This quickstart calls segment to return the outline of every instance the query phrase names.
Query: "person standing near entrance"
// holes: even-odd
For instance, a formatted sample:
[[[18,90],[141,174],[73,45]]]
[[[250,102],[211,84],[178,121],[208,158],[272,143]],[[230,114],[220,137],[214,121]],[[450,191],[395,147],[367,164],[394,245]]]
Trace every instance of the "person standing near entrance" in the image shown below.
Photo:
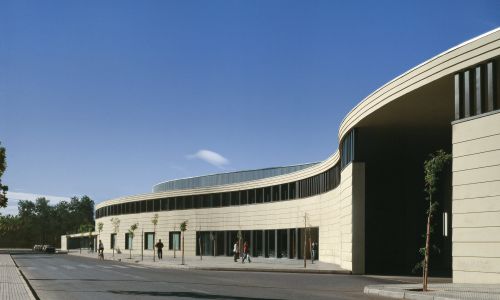
[[[101,240],[99,240],[99,244],[98,253],[99,259],[104,260],[104,246]]]
[[[237,262],[237,260],[239,257],[239,250],[238,241],[235,241],[233,248],[234,260],[234,262]]]
[[[317,247],[317,242],[313,241],[311,245],[311,263],[314,263],[315,257],[316,259]]]
[[[251,262],[251,261],[249,253],[249,248],[248,243],[249,242],[245,241],[243,247],[243,255],[242,262],[243,264],[246,258],[250,264]]]
[[[162,250],[164,246],[164,245],[161,241],[161,240],[160,238],[158,242],[155,246],[157,247],[157,251],[158,259],[162,259]]]

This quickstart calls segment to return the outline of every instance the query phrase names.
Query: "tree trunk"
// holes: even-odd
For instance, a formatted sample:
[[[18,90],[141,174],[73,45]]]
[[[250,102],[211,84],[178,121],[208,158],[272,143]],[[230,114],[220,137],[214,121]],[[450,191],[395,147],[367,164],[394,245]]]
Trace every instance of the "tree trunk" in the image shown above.
[[[304,249],[303,257],[304,255],[304,268],[306,268],[306,263],[307,257],[306,259],[307,242],[307,223],[306,214],[304,217]]]
[[[182,232],[182,265],[184,265],[184,232]]]
[[[432,214],[432,210],[431,212],[432,206],[431,198],[430,200],[429,211],[427,223],[426,241],[425,248],[425,253],[423,271],[423,291],[427,291],[428,283],[428,275],[429,257],[430,237],[430,229]]]

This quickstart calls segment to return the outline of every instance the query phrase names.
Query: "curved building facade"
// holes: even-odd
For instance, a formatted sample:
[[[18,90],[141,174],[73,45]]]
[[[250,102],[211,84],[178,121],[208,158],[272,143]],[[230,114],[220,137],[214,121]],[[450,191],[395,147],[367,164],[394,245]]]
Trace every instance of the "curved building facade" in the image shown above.
[[[161,238],[165,243],[165,255],[179,247],[179,224],[187,219],[189,227],[185,233],[185,255],[231,255],[232,244],[239,235],[249,243],[252,256],[287,258],[293,259],[311,255],[309,249],[304,252],[302,245],[316,240],[319,244],[319,261],[335,263],[354,273],[383,273],[394,274],[409,273],[419,260],[418,250],[423,244],[421,237],[425,230],[425,205],[423,189],[423,163],[430,153],[443,149],[453,154],[452,165],[441,182],[438,196],[439,208],[435,215],[436,225],[433,242],[442,250],[431,257],[433,274],[453,275],[455,282],[500,283],[500,101],[499,97],[500,29],[496,29],[446,51],[413,68],[379,88],[354,107],[344,118],[338,131],[339,149],[324,161],[300,166],[211,175],[160,183],[153,188],[153,193],[135,195],[104,201],[96,206],[96,221],[105,224],[100,237],[109,252],[113,243],[122,250],[132,247],[134,252],[151,251],[155,241]],[[140,238],[128,239],[127,230],[135,222],[144,233],[142,250]],[[121,220],[119,232],[114,236],[111,221],[113,217]],[[154,237],[152,219],[156,213],[160,217]]]

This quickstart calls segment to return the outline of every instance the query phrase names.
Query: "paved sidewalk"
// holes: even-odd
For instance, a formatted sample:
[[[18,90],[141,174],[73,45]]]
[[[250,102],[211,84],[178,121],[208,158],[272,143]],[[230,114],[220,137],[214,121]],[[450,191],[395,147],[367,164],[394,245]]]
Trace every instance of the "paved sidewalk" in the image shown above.
[[[238,271],[280,272],[299,273],[315,273],[338,274],[351,274],[349,270],[342,269],[339,265],[321,262],[316,261],[313,265],[309,259],[305,269],[303,265],[303,260],[289,259],[262,258],[260,257],[253,258],[251,263],[245,262],[244,265],[241,261],[235,262],[232,257],[220,256],[215,257],[211,256],[204,256],[201,261],[199,256],[195,257],[185,257],[185,264],[181,265],[181,254],[177,253],[176,258],[164,256],[162,260],[153,262],[153,256],[144,256],[143,261],[140,256],[134,255],[129,260],[129,253],[124,252],[120,254],[115,254],[114,259],[110,253],[105,253],[105,259],[120,260],[124,262],[139,264],[152,267],[180,269],[201,269],[205,270]],[[89,257],[97,259],[97,253],[89,253],[84,249],[80,255],[79,250],[71,250],[67,254]]]
[[[9,254],[0,254],[0,299],[16,300],[35,299],[30,290],[27,284],[22,277],[20,272]]]
[[[368,294],[401,299],[444,300],[451,299],[478,300],[500,300],[500,285],[488,284],[469,284],[447,283],[431,283],[429,286],[429,291],[425,293],[417,290],[422,288],[422,284],[402,284],[380,285],[372,285],[364,287],[364,293]]]

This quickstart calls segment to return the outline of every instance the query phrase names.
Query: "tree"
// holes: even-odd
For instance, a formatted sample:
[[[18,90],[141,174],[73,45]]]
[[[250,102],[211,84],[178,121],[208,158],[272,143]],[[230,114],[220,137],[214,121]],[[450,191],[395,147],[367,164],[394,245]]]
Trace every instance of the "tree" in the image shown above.
[[[134,223],[136,224],[132,224],[128,231],[130,239],[129,246],[129,250],[130,254],[129,259],[131,259],[131,253],[132,249],[133,241],[135,234],[135,229],[136,231],[138,227],[138,223]]]
[[[156,256],[155,249],[155,245],[156,233],[156,229],[158,222],[158,214],[155,214],[152,219],[153,227],[154,225],[153,242],[153,261],[155,261],[155,254]]]
[[[308,216],[306,212],[304,215],[304,249],[303,253],[304,257],[304,268],[306,268],[307,262],[306,264],[307,259],[306,255],[307,247],[307,234],[308,230],[307,225],[307,220]]]
[[[118,243],[117,242],[117,237],[118,235],[120,222],[119,218],[112,218],[111,221],[113,228],[114,238],[113,245],[112,250],[113,248],[113,258],[114,256],[115,248]],[[117,249],[117,253],[119,254],[120,253],[119,246]]]
[[[100,233],[102,232],[104,224],[102,222],[98,222],[100,223],[97,223],[98,237],[98,243],[100,240]]]
[[[180,264],[184,265],[184,238],[185,232],[187,229],[187,225],[188,221],[186,220],[180,224],[180,228],[182,235],[182,263]]]
[[[430,158],[424,162],[424,175],[426,199],[429,203],[428,211],[426,212],[427,216],[426,236],[425,247],[420,252],[424,254],[423,269],[423,291],[428,291],[428,280],[429,258],[430,239],[432,228],[432,220],[433,214],[438,204],[437,200],[433,199],[433,196],[437,190],[440,177],[443,170],[450,160],[451,160],[452,156],[442,150],[439,150],[435,153],[430,155]]]
[[[8,206],[7,205],[8,199],[6,194],[8,190],[8,186],[2,184],[1,178],[7,167],[6,158],[6,152],[5,148],[1,146],[1,141],[0,144],[0,208],[4,208]]]

